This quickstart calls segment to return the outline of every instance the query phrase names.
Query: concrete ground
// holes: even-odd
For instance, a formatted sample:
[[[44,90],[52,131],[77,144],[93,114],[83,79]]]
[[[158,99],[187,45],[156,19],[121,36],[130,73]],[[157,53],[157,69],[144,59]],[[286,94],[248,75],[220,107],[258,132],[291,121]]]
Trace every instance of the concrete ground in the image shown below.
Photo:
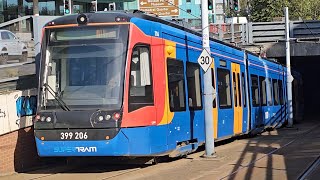
[[[78,180],[111,179],[151,179],[155,180],[170,179],[186,179],[195,180],[199,179],[203,180],[224,179],[234,180],[239,179],[298,179],[303,176],[306,179],[320,179],[320,167],[316,166],[308,175],[304,174],[320,155],[320,121],[314,120],[310,120],[294,125],[294,128],[284,128],[264,133],[252,138],[246,138],[225,142],[220,142],[216,149],[217,158],[205,159],[200,157],[204,152],[202,151],[194,153],[184,158],[177,159],[159,163],[155,165],[138,165],[122,163],[110,163],[107,159],[99,158],[100,162],[93,160],[86,160],[77,165],[49,166],[40,170],[16,174],[10,176],[0,177],[0,179],[14,180],[18,179],[27,180],[35,179],[46,180],[51,180],[55,179],[64,180],[74,179]],[[99,163],[104,160],[106,163]]]

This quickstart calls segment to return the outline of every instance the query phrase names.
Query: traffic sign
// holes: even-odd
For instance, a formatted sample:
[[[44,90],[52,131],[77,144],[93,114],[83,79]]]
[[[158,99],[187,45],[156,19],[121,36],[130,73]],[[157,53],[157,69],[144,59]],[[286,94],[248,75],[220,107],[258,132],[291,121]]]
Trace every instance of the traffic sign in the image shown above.
[[[179,16],[179,0],[139,0],[139,10],[149,13],[155,14],[159,16]]]
[[[202,69],[206,72],[211,65],[213,61],[210,55],[206,49],[203,49],[203,50],[198,59],[198,62]]]

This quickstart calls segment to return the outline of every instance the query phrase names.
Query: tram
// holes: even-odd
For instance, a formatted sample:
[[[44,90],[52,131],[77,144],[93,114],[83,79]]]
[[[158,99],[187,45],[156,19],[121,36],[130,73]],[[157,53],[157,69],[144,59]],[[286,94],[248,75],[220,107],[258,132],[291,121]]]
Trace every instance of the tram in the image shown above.
[[[205,143],[203,84],[203,72],[197,62],[202,49],[202,39],[201,34],[160,18],[137,11],[135,12],[102,12],[63,16],[44,25],[42,40],[37,114],[34,121],[35,139],[39,156],[178,156],[190,153]],[[210,39],[211,55],[213,59],[212,68],[212,83],[216,96],[212,104],[214,137],[216,141],[244,134],[261,132],[268,127],[274,127],[285,122],[287,118],[286,107],[286,68],[277,62],[262,58],[254,54],[215,39]]]

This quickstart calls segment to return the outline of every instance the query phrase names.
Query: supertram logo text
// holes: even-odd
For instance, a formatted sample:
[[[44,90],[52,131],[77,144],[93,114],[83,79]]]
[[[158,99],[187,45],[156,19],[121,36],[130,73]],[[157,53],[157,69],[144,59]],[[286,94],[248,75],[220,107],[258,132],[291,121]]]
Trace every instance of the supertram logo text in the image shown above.
[[[97,147],[54,147],[54,152],[57,153],[67,153],[78,152],[82,153],[89,152],[97,152]]]

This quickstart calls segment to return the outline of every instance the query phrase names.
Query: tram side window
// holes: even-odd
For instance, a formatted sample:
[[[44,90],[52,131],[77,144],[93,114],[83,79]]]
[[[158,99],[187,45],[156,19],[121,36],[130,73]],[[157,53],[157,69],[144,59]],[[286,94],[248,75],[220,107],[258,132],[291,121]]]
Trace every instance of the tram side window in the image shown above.
[[[246,97],[245,84],[245,80],[244,73],[242,73],[242,81],[241,82],[242,86],[243,100],[243,106],[246,107]]]
[[[186,110],[184,81],[184,69],[183,62],[175,59],[169,58],[167,60],[167,64],[168,84],[169,96],[170,110],[171,112],[180,111],[184,111]]]
[[[268,105],[271,106],[273,105],[273,101],[272,96],[273,98],[272,93],[272,83],[270,78],[268,78],[266,79],[267,87],[267,93]]]
[[[234,99],[235,107],[238,107],[238,95],[236,83],[236,76],[234,71],[233,74],[233,79],[232,77],[233,83],[232,81],[233,85],[232,83],[233,87]]]
[[[188,99],[189,109],[192,110],[197,110],[202,109],[201,82],[200,73],[200,69],[198,64],[194,63],[187,62],[186,67],[187,65],[187,77],[188,95]]]
[[[276,79],[274,79],[272,80],[273,88],[273,95],[274,103],[275,107],[277,105],[279,105],[279,98],[278,94],[279,92],[278,87],[278,83]]]
[[[252,104],[255,108],[256,107],[260,105],[259,100],[259,89],[258,80],[258,76],[254,75],[251,75],[251,85],[252,85],[251,89],[252,93],[251,91],[252,95]]]
[[[140,108],[147,106],[151,106],[154,105],[153,91],[152,80],[152,73],[150,57],[150,51],[148,46],[136,46],[133,51],[130,68],[130,78],[129,101],[129,112],[133,111]]]
[[[231,93],[230,76],[230,71],[226,69],[217,68],[218,80],[218,88],[219,100],[219,104],[220,108],[230,108],[232,107],[231,98]]]
[[[215,90],[216,89],[215,82],[215,77],[214,68],[211,69],[212,81],[212,86]],[[216,108],[216,96],[213,100],[213,108]]]
[[[241,91],[240,84],[240,76],[238,72],[237,75],[237,82],[238,88],[239,102],[239,107],[243,106],[242,105]]]
[[[260,86],[260,98],[262,106],[266,106],[267,104],[266,89],[266,81],[265,77],[260,76],[259,78]]]
[[[284,104],[283,89],[282,80],[278,80],[279,92],[279,97],[281,106],[282,105]]]

